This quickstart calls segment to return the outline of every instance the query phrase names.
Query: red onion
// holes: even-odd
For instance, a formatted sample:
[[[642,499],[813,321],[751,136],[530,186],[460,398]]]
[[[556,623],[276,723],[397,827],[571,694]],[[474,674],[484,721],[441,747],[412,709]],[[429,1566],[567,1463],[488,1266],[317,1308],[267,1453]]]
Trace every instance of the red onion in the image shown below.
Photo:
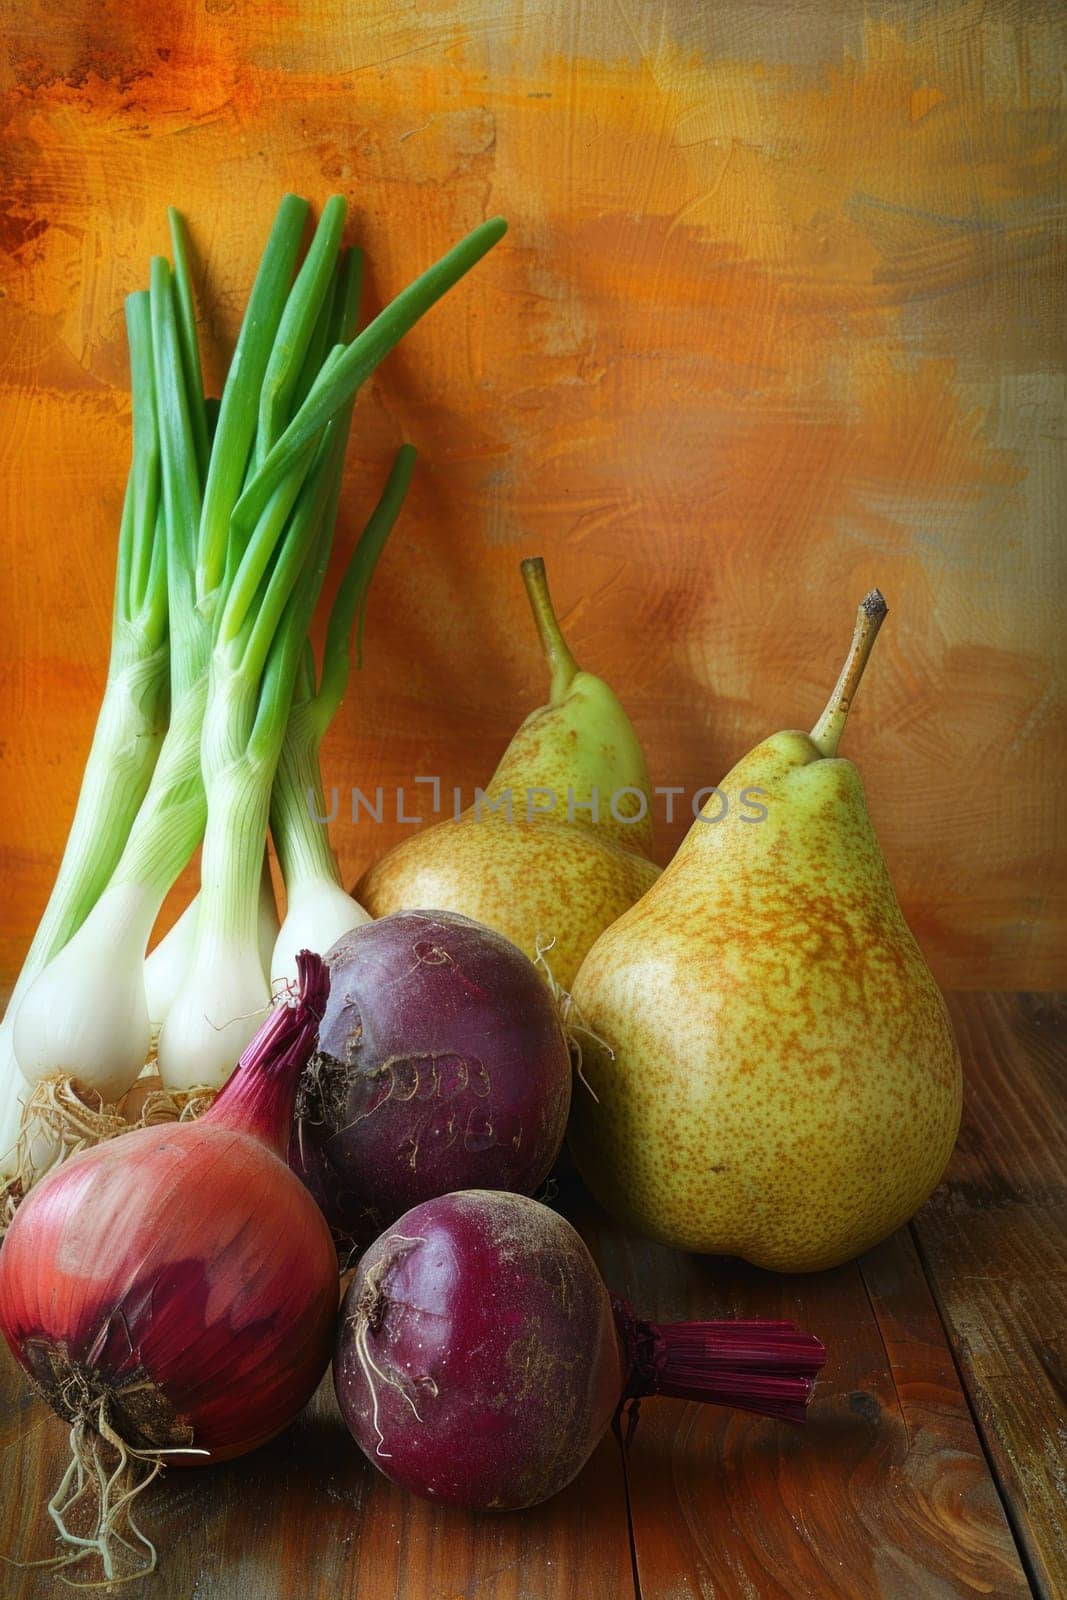
[[[625,1303],[610,1296],[583,1241],[564,1218],[529,1198],[496,1192],[470,1191],[438,1198],[413,1208],[369,1248],[359,1263],[343,1305],[333,1378],[344,1419],[364,1454],[393,1481],[421,1496],[478,1509],[527,1507],[549,1498],[575,1477],[614,1418],[654,1393],[721,1404],[801,1422],[825,1353],[822,1343],[786,1322],[710,1322],[658,1325],[638,1320]]]
[[[152,1569],[156,1550],[129,1518],[130,1497],[168,1461],[191,1464],[224,1460],[251,1450],[286,1426],[310,1398],[329,1362],[337,1305],[336,1259],[328,1227],[284,1161],[296,1084],[313,1045],[329,982],[322,961],[306,952],[299,959],[299,997],[273,1010],[210,1110],[197,1121],[136,1130],[73,1158],[32,1190],[17,1212],[0,1254],[0,1324],[14,1354],[51,1407],[72,1425],[72,1465],[50,1508],[70,1551],[56,1563],[72,1563],[96,1551],[108,1580],[138,1546]],[[95,1527],[88,1541],[74,1539],[70,1517],[82,1528],[91,1494]]]
[[[329,951],[330,991],[316,1052],[303,1076],[289,1161],[318,1199],[341,1247],[367,1243],[413,1204],[458,1189],[478,1187],[533,1193],[545,1180],[562,1144],[570,1104],[571,1070],[569,1050],[556,1005],[527,955],[500,934],[457,913],[429,911],[397,913],[344,934]]]

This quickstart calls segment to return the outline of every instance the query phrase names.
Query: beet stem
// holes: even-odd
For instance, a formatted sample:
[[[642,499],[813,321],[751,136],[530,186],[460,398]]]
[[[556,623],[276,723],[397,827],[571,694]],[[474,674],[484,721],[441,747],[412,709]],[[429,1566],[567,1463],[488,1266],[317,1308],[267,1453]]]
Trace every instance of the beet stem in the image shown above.
[[[617,1326],[629,1363],[629,1377],[623,1403],[654,1394],[718,1404],[795,1423],[804,1422],[816,1376],[827,1360],[822,1342],[787,1320],[725,1320],[655,1324],[636,1318],[626,1301],[611,1297]]]

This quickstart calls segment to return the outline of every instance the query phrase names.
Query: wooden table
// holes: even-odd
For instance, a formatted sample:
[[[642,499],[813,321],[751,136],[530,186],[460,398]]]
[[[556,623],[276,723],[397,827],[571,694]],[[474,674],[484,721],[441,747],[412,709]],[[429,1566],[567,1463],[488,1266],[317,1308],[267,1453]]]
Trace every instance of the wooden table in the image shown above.
[[[825,1338],[830,1354],[804,1430],[666,1400],[646,1404],[627,1462],[609,1437],[567,1493],[526,1514],[468,1515],[409,1499],[374,1472],[347,1438],[327,1381],[301,1420],[283,1437],[243,1461],[201,1472],[174,1472],[152,1495],[143,1519],[162,1551],[159,1573],[123,1591],[157,1600],[558,1600],[733,1600],[915,1600],[1067,1593],[1067,1511],[1064,1500],[1067,1310],[1063,1183],[1067,1165],[1063,1047],[1067,1003],[1052,997],[973,994],[952,1001],[967,1073],[965,1124],[946,1180],[913,1223],[853,1265],[794,1280],[711,1258],[683,1257],[628,1235],[597,1212],[576,1184],[565,1182],[560,1201],[588,1237],[609,1282],[657,1319],[726,1314],[788,1316]],[[0,1550],[29,1557],[51,1553],[43,1506],[61,1476],[66,1431],[30,1393],[5,1352],[0,1373]],[[66,1592],[53,1575],[7,1568],[0,1573],[4,1600]]]

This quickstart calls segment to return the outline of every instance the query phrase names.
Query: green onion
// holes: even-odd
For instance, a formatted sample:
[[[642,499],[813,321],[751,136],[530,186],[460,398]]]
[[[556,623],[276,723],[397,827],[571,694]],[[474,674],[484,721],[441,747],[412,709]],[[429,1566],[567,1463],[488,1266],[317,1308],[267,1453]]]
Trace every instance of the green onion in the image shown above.
[[[399,451],[384,490],[340,584],[329,621],[320,682],[316,690],[314,657],[306,646],[271,796],[271,830],[286,889],[286,913],[274,950],[270,973],[275,984],[295,979],[297,954],[304,948],[324,955],[338,937],[371,918],[346,890],[328,837],[319,755],[320,742],[344,695],[350,671],[350,637],[355,633],[357,662],[361,663],[361,647],[367,595],[373,571],[409,488],[416,452],[406,444]]]
[[[181,347],[183,377],[188,400],[190,423],[194,441],[197,463],[201,479],[206,476],[210,451],[210,434],[206,403],[203,393],[203,377],[196,328],[196,316],[189,261],[188,233],[184,219],[175,208],[169,207],[168,214],[174,260],[174,278],[178,317],[178,329]]]
[[[15,1015],[32,982],[84,923],[117,863],[152,776],[166,727],[168,678],[166,546],[161,507],[160,456],[153,371],[149,295],[142,291],[128,297],[126,315],[130,353],[133,426],[132,460],[120,527],[109,667],[100,710],[67,843],[49,900],[13,991],[0,1032],[0,1175],[11,1177],[21,1101],[27,1090],[15,1067],[13,1040]]]
[[[351,403],[325,428],[308,464],[303,451],[273,493],[242,556],[218,622],[201,746],[201,761],[208,801],[196,930],[188,972],[167,1013],[158,1042],[159,1073],[169,1089],[219,1088],[257,1027],[271,997],[259,950],[259,884],[272,788],[312,614],[328,563],[352,408]],[[358,281],[342,259],[331,299],[331,330],[334,340],[349,338],[355,321]],[[285,360],[270,359],[274,372],[293,370],[313,332],[314,317],[308,317],[303,340],[286,341]],[[328,286],[307,273],[296,284],[313,285],[320,304]]]
[[[199,755],[211,630],[196,606],[194,554],[201,512],[201,488],[183,370],[173,282],[167,262],[152,263],[151,320],[161,464],[163,518],[166,528],[170,639],[170,722],[149,782],[114,869],[80,928],[50,961],[26,994],[15,1020],[15,1054],[22,1073],[32,1083],[58,1072],[74,1072],[80,1084],[112,1102],[124,1093],[143,1065],[150,1041],[142,969],[145,945],[163,899],[199,842],[204,823],[205,807]]]
[[[117,715],[131,689],[107,697],[85,782],[95,824],[71,833],[81,875],[45,930],[11,1032],[17,1066],[30,1085],[59,1072],[112,1103],[125,1093],[144,1064],[152,1032],[143,971],[147,942],[165,896],[203,838],[201,895],[175,944],[189,962],[161,1028],[160,1067],[172,1088],[223,1082],[270,996],[256,934],[262,929],[264,850],[271,794],[314,608],[329,558],[352,408],[361,383],[410,326],[497,241],[504,224],[485,224],[444,257],[353,340],[362,258],[339,252],[345,202],[328,200],[302,266],[295,272],[308,210],[305,200],[283,198],[254,283],[220,403],[204,400],[186,229],[178,213],[169,214],[175,264],[153,261],[150,291],[130,303],[136,445],[121,536],[113,667],[120,681],[140,662],[135,700],[142,733]],[[404,454],[341,589],[316,702],[326,721],[343,693],[349,631],[383,538],[403,496],[395,490],[411,464]],[[145,685],[144,641],[153,632],[162,659],[155,708]],[[164,628],[169,629],[169,725],[160,746],[158,714],[165,686]],[[137,747],[134,777],[124,777],[130,739]],[[281,846],[295,863],[295,823]]]
[[[235,507],[234,521],[245,527],[259,514],[267,498],[309,440],[315,438],[328,419],[355,394],[385,356],[446,291],[455,285],[505,234],[506,222],[496,217],[479,226],[423,274],[370,323],[337,359],[326,380],[316,386],[255,474]]]
[[[151,951],[144,962],[144,983],[147,1009],[153,1033],[157,1038],[163,1022],[188,974],[194,952],[200,897],[197,892],[167,932]],[[269,974],[273,952],[279,931],[279,921],[268,855],[264,850],[258,905],[258,946],[261,965],[265,975]]]
[[[260,391],[276,333],[283,314],[309,208],[306,201],[289,194],[282,201],[255,280],[221,400],[206,489],[198,555],[197,593],[200,606],[208,614],[221,594],[230,538],[230,516],[239,495],[253,445],[258,417]]]
[[[326,203],[313,241],[283,315],[266,370],[259,398],[259,420],[255,443],[255,461],[260,464],[290,419],[293,399],[302,376],[303,364],[313,338],[319,331],[319,313],[332,304],[332,291],[346,209],[344,198],[334,195]],[[324,352],[320,352],[316,373]]]
[[[300,490],[269,574],[264,577],[258,608],[250,610],[234,637],[220,637],[215,649],[200,753],[209,805],[202,857],[200,903],[190,969],[163,1023],[158,1046],[159,1072],[168,1088],[220,1087],[260,1022],[271,997],[258,949],[258,890],[271,787],[285,729],[299,657],[320,583],[315,545],[333,531],[326,528],[339,425],[332,423]]]

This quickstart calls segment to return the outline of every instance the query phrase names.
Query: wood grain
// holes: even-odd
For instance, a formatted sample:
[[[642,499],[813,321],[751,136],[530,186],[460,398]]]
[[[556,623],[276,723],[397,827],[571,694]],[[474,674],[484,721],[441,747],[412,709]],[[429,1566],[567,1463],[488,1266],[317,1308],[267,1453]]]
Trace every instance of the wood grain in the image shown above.
[[[1022,1600],[1034,1586],[1050,1600],[1063,1591],[1061,1412],[1064,1313],[1062,1223],[1062,1001],[962,995],[953,1001],[969,1085],[964,1130],[945,1184],[915,1221],[858,1262],[827,1273],[787,1279],[731,1262],[683,1256],[627,1234],[599,1211],[563,1165],[558,1202],[587,1238],[607,1281],[648,1317],[787,1315],[825,1339],[830,1357],[803,1430],[666,1400],[646,1402],[624,1471],[614,1440],[606,1439],[570,1491],[525,1515],[473,1516],[409,1499],[376,1474],[346,1437],[328,1379],[295,1427],[253,1456],[213,1470],[173,1472],[151,1494],[144,1521],[163,1552],[158,1576],[127,1588],[132,1600],[357,1600],[624,1600],[634,1592],[631,1541],[641,1600]],[[28,1391],[5,1350],[0,1360],[0,1551],[29,1558],[50,1550],[43,1507],[63,1468],[65,1430]],[[34,1600],[58,1593],[53,1576],[7,1569],[0,1590],[7,1600]]]
[[[1057,997],[996,995],[952,1005],[967,1069],[964,1122],[947,1180],[915,1220],[913,1230],[991,1460],[1038,1592],[1050,1600],[1067,1592],[1067,1003]]]
[[[655,1285],[651,1314],[660,1319],[736,1314],[791,1317],[823,1338],[830,1353],[805,1428],[796,1430],[710,1408],[646,1405],[628,1463],[637,1566],[642,1600],[757,1600],[886,1600],[898,1596],[1022,1598],[1030,1592],[925,1280],[906,1230],[854,1265],[792,1281],[736,1263],[677,1256],[641,1241],[615,1241],[615,1271],[646,1307],[648,1285]]]
[[[0,519],[11,542],[0,572],[5,724],[0,745],[0,866],[6,886],[0,973],[15,971],[45,900],[71,813],[106,667],[112,559],[130,436],[121,302],[167,243],[165,205],[183,207],[192,226],[207,369],[216,388],[279,194],[345,192],[370,265],[365,309],[374,310],[470,226],[496,210],[511,219],[508,240],[405,342],[360,399],[339,540],[349,550],[401,438],[421,451],[412,495],[374,582],[362,672],[324,748],[327,784],[390,796],[386,826],[338,820],[334,837],[349,879],[405,832],[390,798],[428,773],[470,794],[547,686],[518,578],[518,558],[542,550],[579,660],[614,684],[645,743],[653,782],[696,791],[776,727],[812,725],[836,673],[858,597],[879,582],[892,610],[848,734],[906,914],[947,987],[1051,987],[1067,981],[1058,773],[1063,761],[1063,424],[1060,400],[1067,221],[1062,191],[1064,6],[1056,0],[983,6],[979,0],[719,0],[419,0],[205,0],[7,0],[0,84]],[[688,818],[658,802],[658,856],[668,859]]]
[[[125,1585],[121,1592],[137,1600],[396,1600],[571,1600],[576,1593],[591,1600],[624,1600],[633,1590],[622,1468],[614,1440],[606,1440],[571,1491],[525,1514],[476,1515],[415,1500],[392,1487],[365,1460],[346,1433],[328,1377],[301,1419],[274,1443],[239,1461],[200,1471],[171,1471],[140,1519],[161,1552],[157,1574]],[[63,1470],[66,1429],[29,1393],[5,1347],[0,1356],[0,1552],[33,1560],[51,1554],[46,1506]],[[6,1600],[31,1600],[67,1592],[51,1572],[0,1570],[0,1592]]]

